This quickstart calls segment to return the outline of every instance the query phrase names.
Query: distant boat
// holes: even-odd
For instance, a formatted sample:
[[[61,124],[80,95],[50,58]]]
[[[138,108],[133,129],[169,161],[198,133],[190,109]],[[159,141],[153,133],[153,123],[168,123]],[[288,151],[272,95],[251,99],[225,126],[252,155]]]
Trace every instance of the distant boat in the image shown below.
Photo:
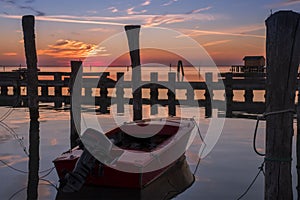
[[[115,187],[142,189],[170,169],[184,154],[192,132],[195,126],[193,119],[172,117],[170,118],[150,119],[126,123],[104,134],[92,129],[87,129],[83,135],[84,141],[92,144],[98,142],[98,145],[88,151],[82,150],[79,146],[61,155],[53,161],[59,177],[61,181],[61,188],[66,192],[72,192],[80,190],[83,184],[88,185],[106,186]],[[97,152],[103,152],[101,160],[105,160],[104,163],[98,161],[91,155]],[[118,168],[109,167],[111,163]],[[117,169],[126,169],[126,166],[128,170],[121,171]],[[153,166],[162,166],[159,168],[153,168]],[[114,143],[118,148],[113,148]],[[130,171],[135,169],[135,172]],[[145,130],[141,132],[138,130]]]

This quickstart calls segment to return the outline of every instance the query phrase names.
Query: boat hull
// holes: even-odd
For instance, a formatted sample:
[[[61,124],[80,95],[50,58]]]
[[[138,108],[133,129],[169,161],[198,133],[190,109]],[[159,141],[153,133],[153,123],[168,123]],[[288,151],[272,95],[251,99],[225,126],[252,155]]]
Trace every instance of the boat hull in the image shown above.
[[[168,166],[158,170],[150,172],[142,173],[131,173],[117,170],[113,168],[107,166],[100,163],[95,165],[95,166],[90,174],[87,178],[85,184],[88,185],[106,186],[111,187],[134,188],[142,188],[154,180],[176,163],[176,161]],[[63,179],[68,172],[72,172],[79,158],[80,157],[69,158],[71,157],[67,155],[62,156],[64,157],[59,157],[53,161],[58,175],[60,179]],[[71,152],[70,151],[70,155],[75,151],[76,155],[80,155],[83,151],[79,149],[76,149]]]
[[[153,141],[160,141],[157,137],[161,137],[165,138],[163,142],[155,147],[155,148],[148,152],[152,155],[152,151],[156,153],[159,149],[161,153],[158,159],[154,156],[150,156],[149,160],[145,159],[143,160],[144,166],[140,169],[145,169],[149,166],[157,165],[166,160],[170,159],[172,152],[176,152],[179,147],[183,150],[175,153],[179,153],[176,160],[167,163],[155,170],[144,170],[140,173],[136,173],[129,171],[118,170],[97,161],[87,178],[84,185],[91,185],[126,188],[135,188],[139,189],[143,188],[163,174],[170,168],[176,164],[184,154],[186,146],[189,140],[191,132],[194,127],[194,123],[190,119],[186,122],[185,127],[186,130],[182,131],[183,127],[180,127],[181,118],[172,118],[166,120],[170,124],[166,125],[163,125],[160,132],[154,137],[152,137]],[[66,174],[73,171],[79,158],[82,154],[83,150],[76,147],[76,148],[65,153],[60,156],[53,161],[58,175],[61,180],[66,176]],[[108,137],[114,137],[120,129],[117,128],[104,134]],[[130,156],[123,155],[123,160],[119,163],[127,165],[127,161],[129,160]],[[151,120],[144,120],[138,123],[139,126],[148,125]],[[134,127],[131,123],[127,127]],[[132,158],[132,162],[137,161]],[[182,142],[178,142],[179,139]]]

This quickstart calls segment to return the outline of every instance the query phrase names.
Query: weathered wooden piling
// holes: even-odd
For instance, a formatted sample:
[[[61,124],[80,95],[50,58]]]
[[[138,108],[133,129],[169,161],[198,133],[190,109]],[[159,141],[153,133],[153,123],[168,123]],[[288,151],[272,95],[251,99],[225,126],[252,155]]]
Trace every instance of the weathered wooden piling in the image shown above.
[[[82,61],[71,61],[71,74],[69,86],[70,88],[70,95],[71,99],[70,104],[70,122],[71,126],[70,131],[70,144],[71,148],[73,148],[78,145],[77,144],[77,140],[79,136],[81,129],[81,106],[82,86],[82,75],[83,71],[82,66]],[[75,83],[75,79],[77,84],[76,87],[73,87]]]
[[[55,96],[58,97],[56,101],[54,103],[54,107],[56,108],[58,108],[62,107],[62,101],[60,100],[62,96],[62,87],[60,86],[56,86],[55,89]],[[57,82],[62,82],[62,78],[60,73],[55,73],[54,76],[54,80]]]
[[[226,76],[225,90],[226,104],[226,117],[230,118],[231,116],[232,118],[232,111],[233,97],[234,95],[232,85],[232,73],[227,73]]]
[[[107,77],[109,76],[109,72],[103,72],[101,77],[100,80],[99,84],[100,90],[100,112],[101,114],[105,114],[109,112],[108,107],[107,98],[108,100],[108,90],[106,86],[105,87],[105,82],[107,82]]]
[[[205,81],[207,88],[206,86],[204,97],[205,95],[205,117],[211,117],[212,115],[212,101],[213,97],[212,82],[213,81],[212,78],[212,73],[206,73],[205,76]]]
[[[169,87],[167,95],[168,93],[168,112],[169,116],[176,116],[176,105],[175,101],[176,95],[175,85],[176,79],[176,74],[172,72],[170,72],[168,73],[169,85],[168,85]]]
[[[38,83],[37,62],[37,58],[35,41],[34,24],[34,16],[29,15],[27,16],[23,16],[22,20],[22,24],[24,37],[24,43],[26,60],[27,68],[27,82],[28,100],[28,104],[30,116],[29,144],[29,169],[28,180],[27,195],[27,199],[33,200],[38,198],[39,168],[39,122],[38,120],[39,116],[38,95]]]
[[[153,115],[159,114],[158,113],[158,104],[157,106],[158,100],[158,89],[157,85],[158,81],[158,73],[156,72],[151,72],[150,75],[151,84],[150,89],[150,98],[151,106],[151,110],[150,114]]]
[[[141,120],[142,118],[142,91],[140,86],[141,78],[140,54],[139,43],[139,39],[140,25],[128,25],[124,27],[126,28],[125,29],[128,41],[129,51],[130,49],[130,54],[132,69],[132,81],[133,101],[133,120]]]
[[[300,99],[300,83],[298,78],[298,86],[297,84],[298,90],[298,96],[297,113],[297,129],[296,146],[296,157],[297,161],[296,165],[297,173],[297,185],[296,187],[298,195],[298,200],[300,197],[300,103],[299,105]]]
[[[300,37],[299,14],[291,11],[280,11],[270,16],[266,21],[267,33],[266,45],[267,65],[267,70],[266,91],[267,95],[266,102],[266,141],[265,174],[265,200],[278,199],[293,200],[292,186],[291,165],[292,142],[293,130],[293,115],[295,96],[297,74],[299,62],[300,42]]]
[[[177,71],[178,75],[180,72],[180,70],[183,77],[184,75],[184,71],[183,64],[181,60],[179,60],[177,66]]]
[[[251,103],[253,102],[254,94],[253,89],[246,89],[244,94],[245,102],[247,103]],[[245,79],[250,82],[255,82],[255,77],[251,76],[246,76]]]
[[[124,90],[123,86],[124,78],[124,73],[119,73],[121,72],[117,73],[117,80],[116,93],[117,109],[117,113],[124,113],[124,98],[123,100],[124,94]]]

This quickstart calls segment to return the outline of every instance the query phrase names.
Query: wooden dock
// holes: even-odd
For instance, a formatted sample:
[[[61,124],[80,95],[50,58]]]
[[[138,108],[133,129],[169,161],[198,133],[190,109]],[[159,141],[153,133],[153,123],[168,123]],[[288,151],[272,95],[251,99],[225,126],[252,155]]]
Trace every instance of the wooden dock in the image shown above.
[[[225,111],[227,117],[231,117],[235,111],[257,114],[265,112],[265,101],[254,101],[254,91],[265,91],[266,78],[264,73],[220,73],[216,80],[213,80],[213,73],[205,73],[205,81],[193,82],[186,82],[176,81],[176,72],[169,72],[168,81],[158,81],[158,73],[154,72],[150,74],[151,81],[142,81],[142,89],[150,89],[150,98],[142,98],[143,104],[150,105],[154,105],[151,109],[151,114],[157,114],[157,106],[154,104],[159,104],[163,106],[168,106],[169,110],[169,115],[176,115],[176,105],[184,105],[200,107],[204,107],[206,111],[204,115],[211,116],[211,109],[219,109],[220,113]],[[95,84],[90,83],[98,83],[96,87],[100,90],[99,95],[94,96],[95,100],[95,107],[102,113],[108,113],[110,105],[116,103],[118,113],[124,112],[124,103],[132,104],[132,98],[124,98],[124,89],[131,89],[132,85],[131,81],[124,81],[123,77],[124,73],[115,73],[116,80],[106,78],[110,76],[109,72],[105,72],[100,80],[99,73],[83,73],[82,85],[83,91],[82,105],[87,104],[84,97],[91,96]],[[71,73],[67,72],[38,72],[38,79],[39,101],[45,103],[54,103],[54,107],[57,108],[70,104],[70,90],[71,86],[70,81],[71,77]],[[27,106],[27,76],[26,72],[0,72],[0,86],[1,90],[0,97],[0,106]],[[171,85],[175,90],[186,90],[186,98],[179,100],[176,95],[168,89],[167,98],[163,99],[158,98],[160,89],[167,89],[164,85]],[[225,103],[224,100],[215,100],[213,94],[216,91],[224,91],[225,86],[226,111],[218,108],[218,105]],[[234,101],[234,93],[237,91],[244,91],[244,100]],[[204,98],[195,99],[195,94],[197,91],[204,92]],[[114,88],[116,89],[115,95],[109,96],[107,91]],[[192,88],[192,91],[187,88]]]

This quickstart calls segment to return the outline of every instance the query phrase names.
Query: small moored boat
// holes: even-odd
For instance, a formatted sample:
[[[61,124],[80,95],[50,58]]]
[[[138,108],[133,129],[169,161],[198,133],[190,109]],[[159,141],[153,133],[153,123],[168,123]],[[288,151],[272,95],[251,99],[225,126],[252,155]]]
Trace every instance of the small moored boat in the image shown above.
[[[92,129],[87,129],[84,133],[81,138],[84,147],[77,147],[61,155],[53,161],[60,179],[62,187],[65,192],[79,191],[83,184],[90,185],[141,189],[145,187],[167,171],[184,155],[190,141],[195,124],[193,119],[170,117],[172,118],[150,119],[126,123],[104,134]]]

